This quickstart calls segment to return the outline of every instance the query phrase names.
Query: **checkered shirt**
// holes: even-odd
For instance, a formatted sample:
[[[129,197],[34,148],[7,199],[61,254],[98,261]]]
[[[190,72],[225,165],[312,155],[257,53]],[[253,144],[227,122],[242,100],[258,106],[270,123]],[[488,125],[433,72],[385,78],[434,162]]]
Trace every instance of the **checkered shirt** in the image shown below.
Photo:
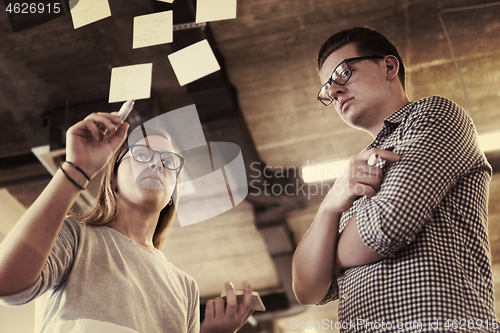
[[[319,304],[324,304],[338,298],[338,326],[343,325],[342,332],[391,332],[395,331],[428,332],[464,331],[499,332],[500,328],[495,317],[490,247],[487,232],[487,215],[488,188],[492,171],[477,143],[477,134],[472,122],[463,109],[451,101],[442,97],[431,97],[406,104],[386,119],[383,128],[369,148],[391,149],[400,156],[400,161],[390,164],[380,161],[378,166],[383,168],[385,177],[378,193],[373,198],[361,197],[342,216],[339,228],[340,233],[355,212],[358,230],[365,244],[385,258],[377,262],[344,270],[334,279],[326,296]]]

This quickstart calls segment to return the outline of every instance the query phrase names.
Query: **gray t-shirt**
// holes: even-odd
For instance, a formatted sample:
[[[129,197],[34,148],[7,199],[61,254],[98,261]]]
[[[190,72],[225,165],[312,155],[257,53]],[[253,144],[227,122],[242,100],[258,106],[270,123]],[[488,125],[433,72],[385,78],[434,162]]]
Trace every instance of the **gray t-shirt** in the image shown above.
[[[41,295],[37,302],[43,301],[43,311],[40,321],[37,325],[39,332],[62,333],[76,332],[81,333],[115,333],[186,332],[190,333],[199,332],[199,292],[195,281],[170,263],[161,252],[152,251],[138,244],[112,228],[91,226],[77,221],[71,217],[67,217],[59,234],[55,245],[37,282],[26,290],[20,293],[0,298],[0,304],[9,305],[18,305],[26,303]]]

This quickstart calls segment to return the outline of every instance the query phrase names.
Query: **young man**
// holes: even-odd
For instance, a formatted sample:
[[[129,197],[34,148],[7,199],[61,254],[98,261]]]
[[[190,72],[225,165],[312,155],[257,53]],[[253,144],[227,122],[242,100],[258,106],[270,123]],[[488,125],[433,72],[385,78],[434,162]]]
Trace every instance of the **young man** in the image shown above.
[[[338,326],[348,331],[371,332],[378,330],[395,331],[402,329],[421,332],[451,330],[463,327],[468,331],[497,331],[500,327],[495,316],[489,243],[487,233],[487,199],[491,168],[477,145],[477,134],[471,120],[462,108],[443,97],[432,97],[410,102],[405,92],[403,62],[397,50],[382,34],[367,28],[354,28],[332,35],[321,48],[317,59],[322,86],[318,98],[325,105],[333,104],[341,118],[349,125],[367,131],[375,138],[365,151],[350,157],[349,171],[339,178],[320,206],[317,216],[295,252],[293,268],[293,286],[298,301],[303,304],[323,304],[339,298]],[[379,161],[370,166],[369,159]]]

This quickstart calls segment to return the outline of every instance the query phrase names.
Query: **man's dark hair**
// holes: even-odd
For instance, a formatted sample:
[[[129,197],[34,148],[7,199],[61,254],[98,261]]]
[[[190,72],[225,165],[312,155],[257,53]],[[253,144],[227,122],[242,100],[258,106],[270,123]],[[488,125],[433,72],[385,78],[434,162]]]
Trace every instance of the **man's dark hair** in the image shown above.
[[[398,76],[404,91],[405,89],[405,68],[401,57],[396,47],[383,35],[373,29],[361,27],[357,27],[341,31],[333,35],[322,45],[318,54],[318,70],[320,70],[328,57],[334,52],[340,48],[348,44],[353,43],[356,48],[357,53],[361,56],[382,55],[382,56],[391,55],[395,56],[399,62],[399,69]]]

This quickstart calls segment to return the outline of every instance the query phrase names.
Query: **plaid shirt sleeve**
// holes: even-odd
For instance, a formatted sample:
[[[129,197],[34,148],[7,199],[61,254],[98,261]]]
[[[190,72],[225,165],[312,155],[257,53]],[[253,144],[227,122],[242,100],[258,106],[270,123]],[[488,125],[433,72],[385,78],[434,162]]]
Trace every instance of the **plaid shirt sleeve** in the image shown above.
[[[475,130],[469,117],[453,103],[446,99],[441,99],[430,108],[428,103],[417,103],[406,124],[401,136],[396,143],[394,151],[401,157],[399,161],[387,167],[385,177],[379,192],[372,199],[363,198],[366,204],[357,206],[356,219],[359,232],[365,244],[381,255],[388,256],[411,243],[443,198],[460,178],[475,168],[480,168],[484,165],[475,140]]]

